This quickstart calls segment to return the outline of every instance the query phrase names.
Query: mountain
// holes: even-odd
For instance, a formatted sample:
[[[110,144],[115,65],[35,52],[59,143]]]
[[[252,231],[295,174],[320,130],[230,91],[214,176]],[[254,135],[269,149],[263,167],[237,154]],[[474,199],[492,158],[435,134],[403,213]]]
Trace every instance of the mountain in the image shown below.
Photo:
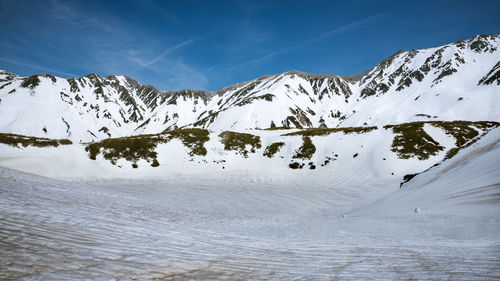
[[[229,86],[214,92],[188,90],[164,92],[125,76],[101,76],[93,74],[77,78],[63,79],[46,73],[23,77],[4,71],[0,71],[0,132],[52,138],[68,138],[75,141],[85,141],[124,136],[157,133],[183,127],[205,128],[212,130],[239,130],[274,127],[292,127],[296,128],[374,125],[394,124],[422,120],[500,120],[500,101],[500,35],[479,35],[470,39],[458,41],[444,46],[425,49],[398,52],[362,74],[350,76],[326,75],[317,75],[294,71],[262,77],[246,82]]]
[[[193,90],[163,92],[124,76],[101,76],[93,74],[78,78],[65,79],[46,74],[21,77],[3,70],[0,74],[0,261],[0,279],[69,280],[78,279],[209,280],[260,279],[371,280],[404,279],[441,280],[500,280],[499,262],[500,160],[500,35],[482,35],[440,47],[396,53],[362,74],[349,76],[317,75],[294,71],[263,77],[212,92]]]

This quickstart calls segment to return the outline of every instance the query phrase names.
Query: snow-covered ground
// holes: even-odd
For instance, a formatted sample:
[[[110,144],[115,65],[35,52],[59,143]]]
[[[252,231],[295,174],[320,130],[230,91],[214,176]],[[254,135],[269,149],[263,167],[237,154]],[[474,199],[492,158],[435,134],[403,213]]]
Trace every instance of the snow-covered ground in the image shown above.
[[[145,177],[141,179],[111,177],[89,180],[76,176],[72,179],[55,179],[0,167],[0,279],[50,280],[91,279],[111,280],[115,279],[270,280],[376,280],[401,279],[488,280],[500,278],[500,129],[495,129],[480,140],[451,159],[416,177],[399,189],[400,177],[385,176],[390,170],[369,166],[386,162],[370,160],[382,157],[372,147],[390,145],[382,143],[365,144],[366,153],[360,152],[360,162],[355,163],[350,152],[346,153],[351,162],[341,160],[325,169],[295,171],[290,169],[268,169],[252,166],[245,170],[235,162],[236,169],[217,169],[182,174],[183,164],[168,177]],[[5,148],[2,166],[15,166],[16,161],[7,159],[10,151]],[[43,157],[31,151],[32,166],[41,165]],[[58,174],[50,169],[33,169],[29,172]],[[107,169],[99,158],[95,165],[110,173],[115,170]],[[83,160],[76,155],[77,161],[61,163],[59,169]],[[321,137],[314,137],[318,148]],[[389,159],[393,165],[404,163]],[[388,131],[377,131],[373,137]],[[164,161],[160,167],[171,167]]]
[[[417,158],[401,159],[391,150],[394,134],[392,130],[381,128],[364,134],[346,134],[338,132],[323,136],[310,137],[317,150],[310,159],[297,159],[293,158],[303,141],[301,136],[282,136],[295,130],[242,130],[242,132],[259,136],[261,140],[261,148],[248,153],[248,159],[238,152],[225,150],[218,132],[210,132],[210,140],[204,144],[207,150],[207,156],[188,155],[190,150],[178,139],[159,144],[155,150],[158,154],[159,167],[151,167],[151,164],[142,159],[138,161],[138,170],[131,167],[132,162],[120,158],[114,166],[100,154],[96,160],[91,160],[85,150],[86,144],[78,144],[43,148],[33,147],[19,148],[0,144],[0,166],[57,179],[134,179],[140,178],[145,179],[185,178],[199,177],[218,183],[230,180],[246,180],[258,182],[265,180],[280,181],[284,184],[293,185],[305,178],[315,178],[315,184],[328,185],[332,183],[357,182],[394,179],[399,183],[405,174],[421,172],[441,160],[445,155],[447,150],[454,147],[455,140],[439,128],[427,124],[424,128],[428,134],[446,148],[425,160],[418,160]],[[285,142],[284,146],[271,158],[262,155],[266,147],[274,142]],[[288,165],[292,162],[299,162],[305,164],[302,170],[291,170]],[[315,171],[308,168],[311,161],[316,165]],[[320,166],[329,159],[327,166]]]

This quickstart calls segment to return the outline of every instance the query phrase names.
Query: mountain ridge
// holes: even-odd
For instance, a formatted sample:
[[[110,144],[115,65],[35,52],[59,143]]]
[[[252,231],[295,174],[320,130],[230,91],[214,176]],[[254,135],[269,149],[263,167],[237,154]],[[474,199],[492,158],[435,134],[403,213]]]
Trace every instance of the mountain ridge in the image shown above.
[[[190,90],[206,92],[208,93],[213,92],[217,92],[221,91],[226,88],[245,83],[261,78],[266,77],[292,72],[301,73],[308,75],[315,76],[326,76],[333,75],[341,77],[345,79],[349,77],[355,77],[359,75],[363,75],[367,73],[375,67],[375,66],[365,71],[358,73],[345,75],[327,74],[320,74],[310,73],[298,70],[291,69],[287,71],[280,73],[263,75],[251,80],[240,82],[235,83],[221,88],[217,90],[212,91],[208,90],[203,90],[191,88],[187,88],[181,89],[177,91],[166,91],[158,89],[156,90],[163,92],[171,92],[190,91]],[[60,79],[73,79],[86,77],[92,75],[96,75],[105,78],[122,76],[128,79],[134,80],[144,86],[149,86],[154,87],[154,85],[148,84],[143,84],[131,77],[126,75],[106,75],[102,76],[97,73],[90,73],[83,76],[64,78]],[[464,42],[478,38],[493,37],[500,36],[500,34],[486,34],[479,34],[468,39],[462,39],[451,43],[447,45],[463,43]],[[401,49],[396,52],[388,57],[384,59],[379,63],[377,65],[395,56],[405,52],[409,52],[429,49],[441,47],[446,45],[437,46],[417,49],[412,49],[408,51]],[[21,76],[10,72],[5,69],[0,69],[0,74],[8,74],[17,76],[21,77]],[[37,73],[29,76],[38,75],[48,75],[55,76],[49,73]],[[29,77],[28,75],[23,77]]]
[[[86,141],[114,137],[166,131],[178,128],[193,127],[215,130],[241,130],[279,126],[299,128],[374,125],[390,124],[439,118],[445,120],[500,120],[500,116],[494,109],[498,102],[499,85],[500,35],[479,35],[472,38],[458,41],[438,47],[397,52],[363,73],[344,76],[332,74],[312,74],[294,70],[272,75],[265,75],[252,80],[230,85],[215,91],[188,89],[177,91],[162,91],[127,76],[119,75],[100,76],[95,73],[73,78],[61,78],[48,74],[38,74],[27,77],[22,77],[7,71],[0,71],[0,132],[56,138],[67,138]]]

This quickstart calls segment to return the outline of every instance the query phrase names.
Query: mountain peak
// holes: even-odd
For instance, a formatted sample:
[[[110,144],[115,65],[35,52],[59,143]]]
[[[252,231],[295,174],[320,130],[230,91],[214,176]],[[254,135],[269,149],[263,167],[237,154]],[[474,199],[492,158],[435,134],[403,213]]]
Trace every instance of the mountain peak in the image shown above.
[[[300,71],[296,70],[290,70],[282,74],[284,75],[288,75],[289,76],[296,75],[303,78],[312,78],[316,79],[321,78],[325,78],[338,77],[337,75],[331,74],[313,74]]]

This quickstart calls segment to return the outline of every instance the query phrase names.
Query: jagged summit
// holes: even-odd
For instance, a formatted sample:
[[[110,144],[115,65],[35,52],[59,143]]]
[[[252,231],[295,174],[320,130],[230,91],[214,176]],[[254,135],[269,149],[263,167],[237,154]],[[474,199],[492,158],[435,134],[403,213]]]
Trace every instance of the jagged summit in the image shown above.
[[[338,75],[332,74],[313,74],[300,71],[296,70],[291,70],[284,73],[282,74],[285,75],[296,75],[303,78],[310,79],[312,78],[317,79],[326,78],[339,77]]]
[[[64,79],[48,74],[38,74],[27,77],[21,77],[4,70],[0,71],[0,131],[45,137],[66,138],[83,141],[145,133],[154,133],[185,127],[196,127],[214,130],[240,130],[272,127],[270,125],[300,128],[375,125],[391,124],[419,120],[437,119],[448,120],[500,120],[499,104],[500,84],[500,35],[479,35],[472,38],[437,47],[398,52],[382,61],[371,69],[361,74],[344,76],[332,74],[319,75],[293,70],[278,74],[262,76],[253,80],[231,85],[216,91],[186,89],[179,91],[161,91],[150,85],[145,85],[127,76],[101,76],[95,73],[80,77]]]

